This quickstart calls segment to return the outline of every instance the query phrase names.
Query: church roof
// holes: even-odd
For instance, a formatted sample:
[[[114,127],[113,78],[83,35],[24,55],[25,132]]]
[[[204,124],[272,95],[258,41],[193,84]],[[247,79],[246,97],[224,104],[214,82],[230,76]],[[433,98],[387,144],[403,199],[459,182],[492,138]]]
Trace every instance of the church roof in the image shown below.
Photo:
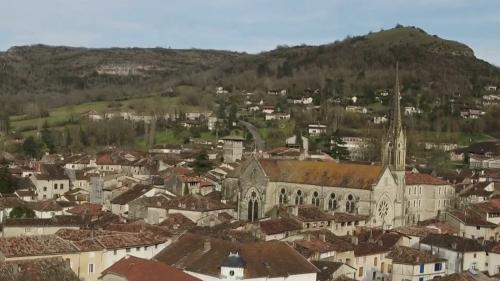
[[[369,189],[377,182],[384,169],[382,165],[343,164],[331,162],[310,161],[261,159],[258,161],[271,181],[328,186]]]

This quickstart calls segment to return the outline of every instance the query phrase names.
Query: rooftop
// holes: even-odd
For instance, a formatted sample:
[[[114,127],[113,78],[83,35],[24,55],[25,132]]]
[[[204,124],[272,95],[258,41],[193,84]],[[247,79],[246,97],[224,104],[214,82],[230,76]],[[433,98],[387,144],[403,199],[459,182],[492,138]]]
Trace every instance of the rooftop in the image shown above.
[[[419,242],[423,243],[421,244],[426,244],[459,252],[477,252],[484,251],[484,247],[477,240],[456,236],[445,234],[430,234]]]
[[[442,262],[446,260],[437,256],[432,255],[430,252],[417,249],[413,248],[398,246],[388,254],[387,258],[391,258],[393,263],[417,265],[423,263],[429,263]]]
[[[132,256],[126,256],[103,271],[102,275],[111,274],[117,275],[124,278],[128,281],[143,281],[147,275],[147,281],[201,281],[201,280],[163,263],[157,261],[144,259]]]

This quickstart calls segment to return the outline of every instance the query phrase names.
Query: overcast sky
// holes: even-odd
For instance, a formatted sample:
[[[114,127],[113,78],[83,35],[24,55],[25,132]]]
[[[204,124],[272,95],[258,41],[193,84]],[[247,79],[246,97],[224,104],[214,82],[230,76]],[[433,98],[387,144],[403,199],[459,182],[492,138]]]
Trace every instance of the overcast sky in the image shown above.
[[[281,44],[295,45],[304,43],[313,45],[332,42],[350,35],[360,35],[401,24],[421,27],[429,33],[438,35],[443,38],[456,40],[471,46],[478,57],[500,66],[500,0],[299,0],[183,0],[179,1],[161,0],[0,0],[0,50],[5,50],[12,46],[40,43],[52,45],[63,45],[93,47],[141,47],[206,48],[242,51],[253,53],[272,49]]]

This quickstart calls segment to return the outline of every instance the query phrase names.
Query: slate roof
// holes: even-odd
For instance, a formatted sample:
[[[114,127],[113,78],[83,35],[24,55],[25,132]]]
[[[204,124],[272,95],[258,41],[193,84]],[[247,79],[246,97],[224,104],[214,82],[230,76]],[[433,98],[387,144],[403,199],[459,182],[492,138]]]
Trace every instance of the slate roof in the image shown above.
[[[281,160],[261,159],[258,160],[266,175],[274,182],[282,182],[328,186],[343,187],[365,189],[371,189],[381,175],[384,170],[382,165],[343,164],[332,162],[289,160]]]
[[[111,274],[117,275],[124,278],[128,281],[142,281],[146,279],[149,281],[202,281],[199,279],[163,263],[157,261],[144,259],[132,256],[126,256],[103,271],[102,275]]]
[[[218,276],[220,271],[220,267],[223,260],[232,252],[238,252],[241,257],[246,261],[246,265],[244,273],[246,279],[254,278],[288,276],[298,274],[317,273],[319,270],[287,244],[283,242],[277,241],[245,243],[245,244],[195,235],[189,234],[185,234],[155,257],[155,259],[178,268],[211,276]]]
[[[422,244],[425,244],[459,252],[477,252],[484,251],[484,247],[477,240],[456,236],[445,234],[430,234],[419,242]]]

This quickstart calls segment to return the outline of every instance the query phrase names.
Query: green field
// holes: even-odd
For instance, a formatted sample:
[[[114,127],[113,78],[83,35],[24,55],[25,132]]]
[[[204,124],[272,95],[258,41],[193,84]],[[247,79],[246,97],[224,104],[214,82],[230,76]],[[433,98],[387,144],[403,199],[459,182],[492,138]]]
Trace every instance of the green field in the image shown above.
[[[28,118],[24,115],[11,116],[11,129],[16,132],[27,132],[35,130],[41,127],[46,121],[50,127],[56,127],[63,126],[72,122],[78,122],[82,115],[87,112],[93,110],[100,113],[109,112],[127,111],[146,112],[154,111],[161,112],[169,112],[180,111],[187,112],[191,111],[208,110],[204,107],[183,105],[178,97],[168,97],[152,96],[154,97],[138,98],[114,102],[95,102],[79,104],[79,105],[59,107],[50,110],[50,116],[43,118]]]

